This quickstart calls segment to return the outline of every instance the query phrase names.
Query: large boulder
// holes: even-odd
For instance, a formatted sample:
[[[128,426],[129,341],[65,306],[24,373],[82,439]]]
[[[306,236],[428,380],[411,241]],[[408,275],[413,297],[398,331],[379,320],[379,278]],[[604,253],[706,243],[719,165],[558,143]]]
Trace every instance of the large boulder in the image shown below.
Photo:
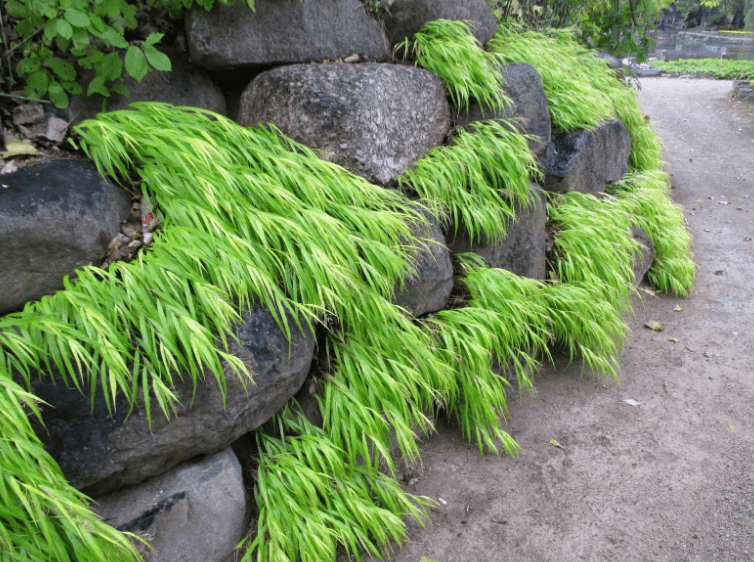
[[[598,123],[594,130],[584,130],[558,135],[551,142],[541,160],[542,170],[545,175],[544,190],[560,193],[575,191],[586,193],[600,193],[604,191],[606,183],[616,181],[625,175],[628,170],[627,163],[631,147],[629,132],[620,120],[616,119]]]
[[[5,175],[0,179],[0,315],[22,308],[25,303],[63,288],[63,278],[84,265],[99,264],[106,252],[109,242],[119,231],[119,223],[130,216],[130,197],[120,188],[102,179],[93,163],[83,160],[60,160],[48,162]]]
[[[445,309],[453,286],[453,269],[449,251],[446,245],[444,236],[436,218],[432,215],[427,213],[429,224],[426,228],[416,233],[424,240],[416,257],[415,272],[404,280],[403,284],[396,292],[394,303],[405,308],[417,317],[427,313]]]
[[[440,19],[453,20],[463,20],[472,22],[472,32],[482,46],[493,37],[497,29],[497,20],[487,0],[394,0],[389,10],[381,16],[391,46],[395,46],[406,38],[410,39],[428,22]]]
[[[532,184],[532,188],[535,192],[534,203],[530,209],[516,213],[516,218],[508,223],[506,235],[502,240],[490,241],[486,239],[471,241],[467,231],[462,227],[457,230],[454,235],[448,234],[449,246],[452,253],[474,252],[481,256],[490,268],[499,268],[511,271],[519,276],[542,280],[546,278],[546,201],[545,194],[536,184]]]
[[[465,128],[471,123],[482,120],[493,119],[514,125],[521,132],[536,137],[529,140],[530,149],[538,157],[544,153],[551,140],[551,117],[541,78],[535,68],[528,64],[509,64],[501,68],[507,85],[504,89],[506,96],[513,102],[513,106],[507,111],[501,113],[492,111],[488,107],[483,111],[481,106],[476,100],[472,100],[467,111],[463,110],[457,120],[457,126]]]
[[[243,0],[229,6],[217,1],[210,12],[196,5],[186,13],[185,22],[188,45],[191,59],[200,66],[213,71],[226,71],[275,65],[339,59],[359,52],[366,60],[381,61],[388,59],[388,47],[386,39],[377,21],[370,18],[360,0],[256,0],[256,10],[252,12]]]
[[[103,494],[127,485],[132,485],[164,472],[182,461],[201,454],[210,454],[225,448],[240,436],[258,427],[271,417],[299,390],[308,372],[314,351],[314,338],[309,330],[299,331],[290,317],[292,338],[290,344],[269,312],[255,307],[250,315],[247,311],[234,329],[241,345],[229,339],[230,353],[242,360],[252,374],[253,383],[247,381],[247,386],[224,364],[227,383],[225,404],[213,374],[209,373],[198,384],[192,404],[193,383],[186,373],[181,381],[174,375],[175,391],[181,402],[170,421],[164,419],[152,395],[152,424],[150,429],[141,397],[130,417],[126,418],[129,407],[123,395],[117,398],[114,416],[109,415],[100,387],[91,408],[90,398],[48,376],[35,382],[32,387],[34,394],[49,404],[40,406],[46,428],[34,427],[38,435],[72,485],[91,495]]]
[[[243,93],[237,122],[245,126],[254,126],[261,122],[273,123],[286,135],[312,148],[321,149],[324,157],[371,181],[384,185],[433,147],[442,143],[450,125],[450,111],[443,82],[435,75],[423,69],[399,65],[370,63],[362,64],[335,63],[285,66],[261,73],[249,85]]]
[[[227,448],[215,454],[184,463],[157,477],[99,498],[93,508],[102,518],[104,522],[124,532],[133,532],[147,538],[151,547],[144,557],[145,562],[183,562],[187,561],[222,562],[227,560],[246,531],[246,493],[243,482],[241,465],[231,449]]]
[[[111,91],[106,104],[107,112],[126,108],[131,102],[152,101],[168,103],[179,106],[190,106],[203,108],[227,116],[226,100],[223,92],[208,76],[205,72],[192,64],[186,54],[174,49],[164,49],[164,53],[170,58],[172,70],[168,72],[150,71],[140,82],[128,75],[123,82],[131,94],[127,97]],[[71,96],[69,106],[61,112],[63,117],[74,124],[94,117],[103,110],[103,96],[96,94],[89,96],[82,94]],[[85,84],[94,77],[93,72],[85,70],[82,80]]]

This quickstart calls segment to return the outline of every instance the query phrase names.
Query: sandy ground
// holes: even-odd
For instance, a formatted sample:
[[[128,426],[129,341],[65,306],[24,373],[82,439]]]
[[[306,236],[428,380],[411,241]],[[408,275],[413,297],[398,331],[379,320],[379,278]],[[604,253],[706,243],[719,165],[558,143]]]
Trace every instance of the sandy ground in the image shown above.
[[[642,78],[640,100],[664,143],[676,201],[684,206],[694,237],[698,275],[695,293],[687,300],[663,296],[648,297],[644,306],[637,299],[636,316],[629,322],[633,333],[621,359],[620,384],[580,373],[581,366],[561,359],[535,376],[536,394],[511,402],[508,430],[525,450],[518,458],[480,457],[476,448],[465,443],[456,427],[440,422],[437,434],[422,444],[423,468],[402,475],[411,493],[443,499],[445,506],[432,512],[432,526],[426,530],[410,525],[410,542],[392,554],[395,562],[419,562],[423,555],[439,562],[494,561],[754,561],[754,241],[754,118],[751,108],[730,101],[731,81]],[[664,324],[664,332],[653,332],[642,327],[650,319]],[[640,403],[636,407],[624,403],[626,397]],[[552,437],[562,448],[549,444]]]

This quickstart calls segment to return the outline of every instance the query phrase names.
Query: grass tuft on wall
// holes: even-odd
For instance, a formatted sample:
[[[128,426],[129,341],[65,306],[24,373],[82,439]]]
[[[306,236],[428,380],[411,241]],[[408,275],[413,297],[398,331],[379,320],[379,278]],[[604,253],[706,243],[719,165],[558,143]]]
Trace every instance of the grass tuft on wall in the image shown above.
[[[551,30],[546,33],[531,31],[522,32],[516,25],[499,25],[496,35],[488,42],[488,48],[508,62],[524,62],[532,65],[541,76],[554,127],[566,132],[581,129],[591,129],[600,121],[616,118],[620,118],[631,134],[631,151],[629,163],[632,169],[643,171],[661,168],[661,145],[659,139],[651,129],[637,103],[635,93],[629,86],[618,81],[616,72],[608,67],[607,63],[579,45],[568,30]]]
[[[505,236],[506,226],[516,213],[530,208],[533,203],[533,193],[530,187],[530,178],[537,179],[541,174],[525,137],[495,121],[480,121],[471,124],[468,131],[459,131],[451,145],[435,147],[396,179],[404,192],[418,195],[423,203],[440,218],[453,225],[454,232],[463,226],[473,241],[482,239],[499,240]]]
[[[445,83],[454,104],[458,110],[468,110],[470,99],[474,98],[495,112],[502,112],[513,104],[503,91],[505,80],[501,72],[503,58],[496,53],[483,50],[470,30],[470,22],[462,21],[437,20],[426,23],[411,39],[407,38],[395,47],[396,52],[403,51],[403,58],[413,55],[416,60],[416,64],[438,75]]]

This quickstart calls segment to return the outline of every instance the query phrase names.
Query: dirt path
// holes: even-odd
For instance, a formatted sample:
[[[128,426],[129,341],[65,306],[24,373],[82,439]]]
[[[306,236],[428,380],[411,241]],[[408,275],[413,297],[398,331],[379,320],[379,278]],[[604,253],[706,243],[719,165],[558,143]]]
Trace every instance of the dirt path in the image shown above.
[[[636,317],[629,323],[633,333],[622,358],[620,384],[579,375],[580,366],[561,362],[535,376],[536,394],[511,403],[508,430],[525,450],[517,459],[482,457],[461,439],[458,429],[439,423],[439,433],[422,446],[424,469],[403,475],[411,493],[444,499],[445,507],[434,512],[431,529],[410,528],[411,542],[392,555],[396,562],[419,562],[423,555],[439,562],[518,561],[522,562],[615,561],[754,561],[754,241],[754,116],[729,101],[730,81],[643,78],[641,100],[666,146],[675,199],[685,207],[694,237],[698,276],[696,290],[688,300],[649,296],[645,308],[637,302]],[[651,332],[642,326],[649,319],[665,324],[665,332]],[[624,397],[639,401],[639,406],[626,405]],[[563,448],[549,444],[553,437]]]

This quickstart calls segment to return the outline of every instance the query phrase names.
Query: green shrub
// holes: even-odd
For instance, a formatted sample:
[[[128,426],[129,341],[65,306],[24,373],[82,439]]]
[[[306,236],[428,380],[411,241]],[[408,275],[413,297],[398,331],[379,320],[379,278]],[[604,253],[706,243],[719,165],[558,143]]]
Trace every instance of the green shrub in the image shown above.
[[[86,87],[86,95],[100,94],[107,98],[113,92],[128,96],[129,92],[123,81],[124,71],[139,82],[152,69],[167,71],[171,69],[170,59],[154,47],[162,38],[162,34],[153,33],[144,41],[126,41],[125,33],[138,27],[135,17],[137,6],[124,0],[95,1],[91,0],[2,0],[4,10],[16,21],[15,29],[20,39],[3,46],[6,55],[16,53],[23,56],[16,67],[16,74],[23,80],[26,95],[33,98],[48,99],[60,109],[69,105],[69,94],[79,94],[84,92],[77,67],[94,71],[94,76]],[[194,0],[147,0],[147,5],[165,9],[175,17],[194,4]],[[197,0],[197,4],[210,11],[215,0]],[[250,8],[254,10],[254,0],[247,0]],[[235,0],[220,0],[225,3],[231,3]]]

